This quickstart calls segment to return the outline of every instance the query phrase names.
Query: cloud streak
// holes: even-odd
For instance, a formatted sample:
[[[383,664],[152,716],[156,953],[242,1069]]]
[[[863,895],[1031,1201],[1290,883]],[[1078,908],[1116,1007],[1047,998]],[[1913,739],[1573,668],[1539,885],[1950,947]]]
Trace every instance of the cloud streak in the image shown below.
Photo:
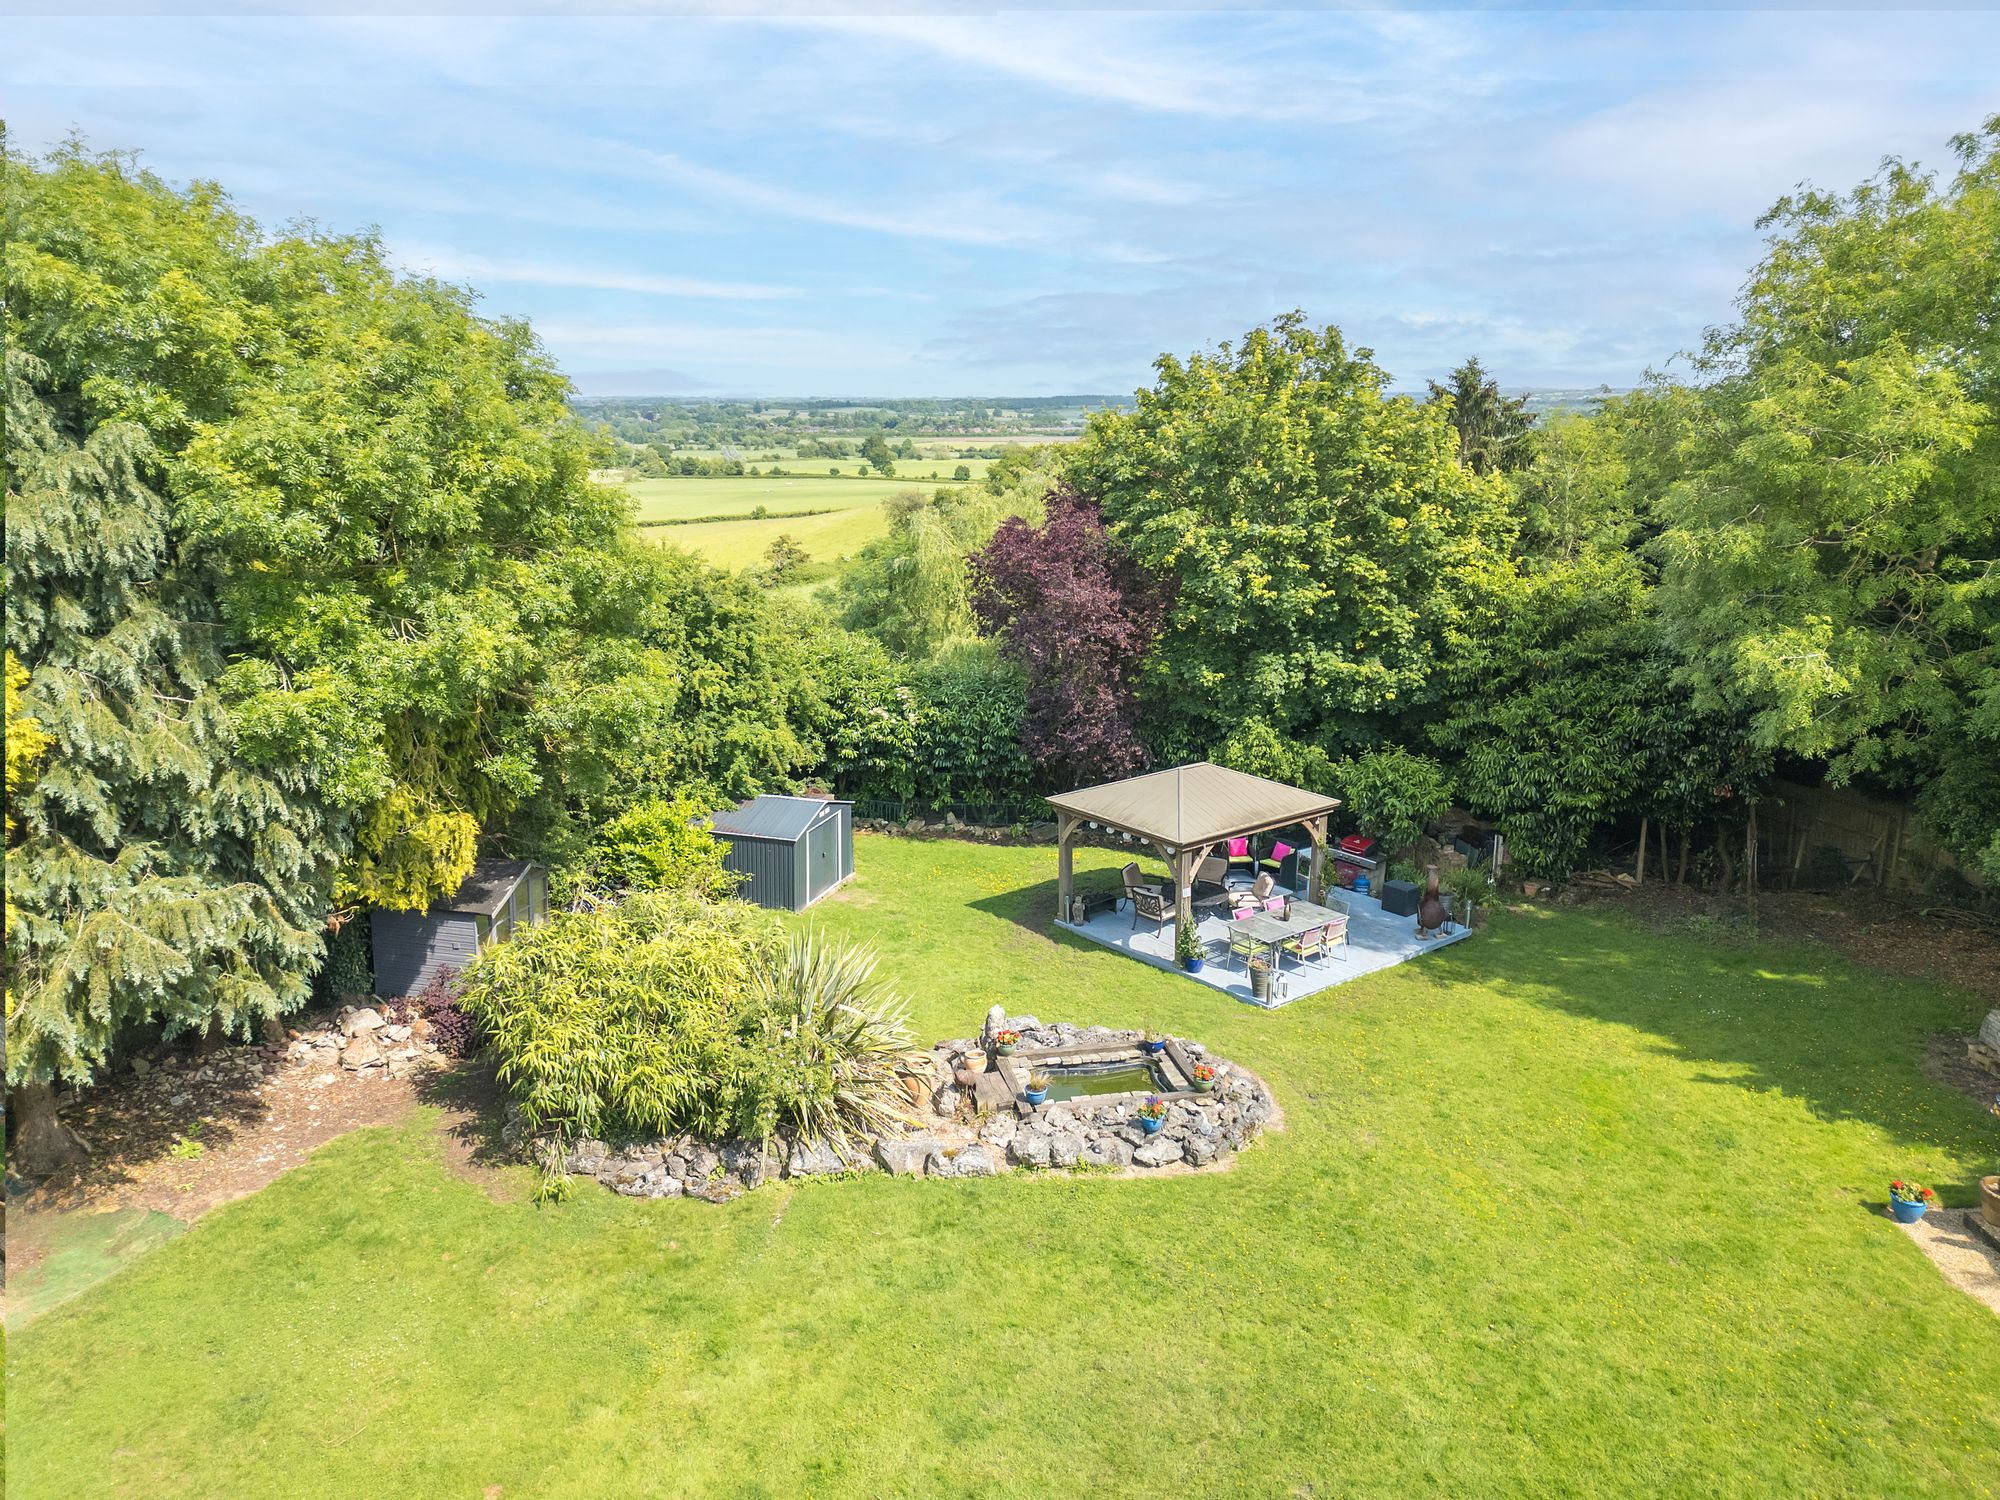
[[[482,256],[418,247],[398,250],[397,261],[411,272],[475,284],[510,283],[636,293],[644,296],[745,301],[765,301],[795,298],[803,294],[799,287],[750,282],[711,281],[699,278],[588,267],[490,259]]]
[[[405,266],[474,285],[496,310],[532,320],[557,358],[589,386],[650,377],[683,389],[901,394],[1120,389],[1145,381],[1154,355],[1212,344],[1293,306],[1345,328],[1407,386],[1476,353],[1509,384],[1628,385],[1722,318],[1760,249],[1755,214],[1799,181],[1849,188],[1892,151],[1943,165],[1946,138],[1992,112],[2000,21],[1991,10],[1897,14],[1638,11],[924,12],[887,15],[570,15],[71,19],[15,17],[0,68],[16,149],[32,153],[80,126],[97,146],[139,148],[163,176],[219,180],[259,222],[376,228]]]

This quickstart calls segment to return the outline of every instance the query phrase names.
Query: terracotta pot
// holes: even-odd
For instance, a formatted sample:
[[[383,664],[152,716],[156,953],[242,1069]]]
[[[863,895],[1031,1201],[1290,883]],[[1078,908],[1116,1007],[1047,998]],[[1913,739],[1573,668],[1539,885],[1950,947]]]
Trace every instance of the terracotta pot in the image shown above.
[[[2000,1174],[1986,1176],[1981,1179],[1981,1215],[1987,1224],[2000,1228]]]

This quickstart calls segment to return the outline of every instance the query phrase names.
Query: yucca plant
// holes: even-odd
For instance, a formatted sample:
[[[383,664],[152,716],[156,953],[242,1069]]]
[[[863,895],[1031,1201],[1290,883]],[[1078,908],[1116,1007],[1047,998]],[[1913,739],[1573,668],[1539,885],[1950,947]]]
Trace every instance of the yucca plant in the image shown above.
[[[920,1056],[907,1023],[907,1003],[875,975],[876,956],[854,945],[834,945],[815,934],[794,935],[774,962],[755,972],[744,1074],[739,1080],[740,1129],[765,1138],[781,1131],[842,1146],[860,1134],[914,1121],[899,1076],[915,1066]]]
[[[1497,888],[1487,869],[1466,866],[1445,871],[1441,881],[1442,888],[1457,901],[1468,902],[1475,906],[1489,905],[1497,898]]]

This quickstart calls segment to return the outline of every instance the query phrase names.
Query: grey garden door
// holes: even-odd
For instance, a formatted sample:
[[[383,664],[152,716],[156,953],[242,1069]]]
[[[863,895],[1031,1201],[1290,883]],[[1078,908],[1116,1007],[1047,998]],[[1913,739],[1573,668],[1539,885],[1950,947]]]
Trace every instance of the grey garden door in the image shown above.
[[[816,900],[837,884],[839,879],[839,818],[829,816],[810,830],[807,837],[809,865],[808,878],[808,901]]]

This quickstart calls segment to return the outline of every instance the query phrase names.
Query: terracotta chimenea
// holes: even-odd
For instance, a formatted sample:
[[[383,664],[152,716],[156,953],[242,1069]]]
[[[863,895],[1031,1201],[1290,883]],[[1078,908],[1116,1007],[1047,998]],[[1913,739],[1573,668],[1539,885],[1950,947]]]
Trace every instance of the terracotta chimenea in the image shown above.
[[[1427,866],[1427,882],[1418,913],[1418,935],[1422,937],[1436,936],[1447,921],[1448,914],[1440,893],[1440,873],[1437,864]]]

